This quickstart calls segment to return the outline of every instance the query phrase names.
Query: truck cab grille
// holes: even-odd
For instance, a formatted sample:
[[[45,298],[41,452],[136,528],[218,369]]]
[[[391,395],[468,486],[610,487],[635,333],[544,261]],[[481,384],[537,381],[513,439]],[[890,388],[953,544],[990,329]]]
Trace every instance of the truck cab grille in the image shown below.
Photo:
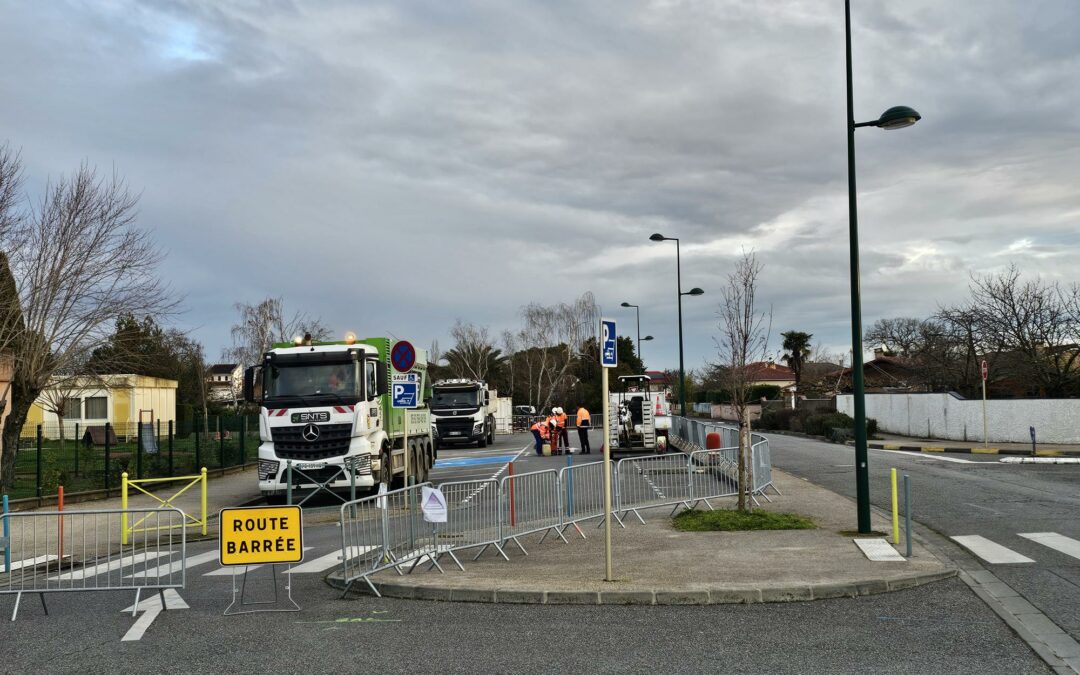
[[[296,460],[312,460],[329,458],[345,455],[348,451],[351,438],[352,423],[316,425],[320,432],[319,438],[314,441],[308,441],[303,438],[303,431],[307,425],[272,427],[270,430],[275,452],[280,458]]]

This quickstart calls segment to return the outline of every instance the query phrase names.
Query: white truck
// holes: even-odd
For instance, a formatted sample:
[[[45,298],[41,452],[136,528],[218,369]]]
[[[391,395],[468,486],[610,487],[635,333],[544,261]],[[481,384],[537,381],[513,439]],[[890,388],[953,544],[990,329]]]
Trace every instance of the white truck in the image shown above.
[[[260,406],[259,424],[258,487],[268,501],[280,501],[286,494],[291,461],[293,490],[310,491],[324,486],[336,492],[349,490],[354,479],[357,489],[372,490],[382,483],[400,487],[406,481],[406,455],[409,473],[418,482],[424,481],[436,458],[430,432],[429,412],[423,404],[427,376],[425,351],[414,349],[415,359],[409,371],[417,376],[421,398],[418,409],[392,409],[388,390],[394,341],[383,337],[358,340],[350,334],[341,342],[314,342],[308,335],[291,343],[276,344],[264,355],[262,363],[245,370],[244,399]]]
[[[469,379],[447,379],[434,383],[430,402],[431,416],[431,433],[437,448],[453,444],[475,443],[479,449],[494,443],[495,427],[495,411],[492,393],[484,381]]]

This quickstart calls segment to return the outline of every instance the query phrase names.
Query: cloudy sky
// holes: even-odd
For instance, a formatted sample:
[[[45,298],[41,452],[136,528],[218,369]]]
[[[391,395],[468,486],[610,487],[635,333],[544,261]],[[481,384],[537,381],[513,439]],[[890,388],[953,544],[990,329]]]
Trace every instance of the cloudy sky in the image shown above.
[[[332,329],[447,343],[447,329],[459,317],[499,330],[517,326],[521,304],[572,299],[587,290],[633,334],[633,314],[618,303],[640,303],[647,364],[654,368],[677,365],[674,245],[647,240],[653,231],[682,238],[683,287],[701,286],[707,295],[684,301],[687,368],[714,358],[719,290],[741,249],[754,249],[764,264],[759,299],[773,308],[773,334],[797,328],[838,353],[849,348],[843,5],[842,0],[696,1],[349,1],[97,0],[83,2],[0,0],[0,140],[21,148],[31,191],[83,161],[119,170],[141,194],[140,220],[169,254],[161,273],[186,297],[187,312],[176,321],[204,342],[211,359],[226,345],[235,302],[282,295],[289,307],[321,316]],[[855,0],[853,22],[856,117],[871,120],[892,104],[912,105],[925,119],[905,131],[858,130],[857,147],[865,325],[882,316],[925,315],[964,296],[969,274],[991,272],[1013,262],[1026,272],[1069,282],[1080,280],[1080,4],[1073,0],[984,0],[973,2]]]

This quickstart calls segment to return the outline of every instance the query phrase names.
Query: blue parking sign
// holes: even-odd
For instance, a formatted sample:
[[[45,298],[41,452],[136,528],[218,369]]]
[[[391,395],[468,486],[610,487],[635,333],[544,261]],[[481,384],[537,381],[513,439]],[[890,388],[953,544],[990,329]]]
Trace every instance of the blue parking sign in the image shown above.
[[[617,366],[617,339],[616,322],[613,320],[601,319],[600,326],[601,332],[600,348],[601,346],[601,366],[612,368]]]
[[[418,390],[418,382],[393,382],[391,386],[392,400],[392,408],[413,408],[417,407]]]

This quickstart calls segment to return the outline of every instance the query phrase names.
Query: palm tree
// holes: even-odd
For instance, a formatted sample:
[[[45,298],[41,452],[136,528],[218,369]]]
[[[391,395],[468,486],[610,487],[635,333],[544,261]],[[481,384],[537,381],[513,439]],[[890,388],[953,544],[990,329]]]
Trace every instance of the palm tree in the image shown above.
[[[811,349],[811,342],[812,334],[799,331],[790,331],[781,333],[783,339],[782,348],[786,351],[782,359],[794,373],[796,394],[795,401],[796,408],[798,403],[797,395],[800,389],[801,375],[805,361]]]

